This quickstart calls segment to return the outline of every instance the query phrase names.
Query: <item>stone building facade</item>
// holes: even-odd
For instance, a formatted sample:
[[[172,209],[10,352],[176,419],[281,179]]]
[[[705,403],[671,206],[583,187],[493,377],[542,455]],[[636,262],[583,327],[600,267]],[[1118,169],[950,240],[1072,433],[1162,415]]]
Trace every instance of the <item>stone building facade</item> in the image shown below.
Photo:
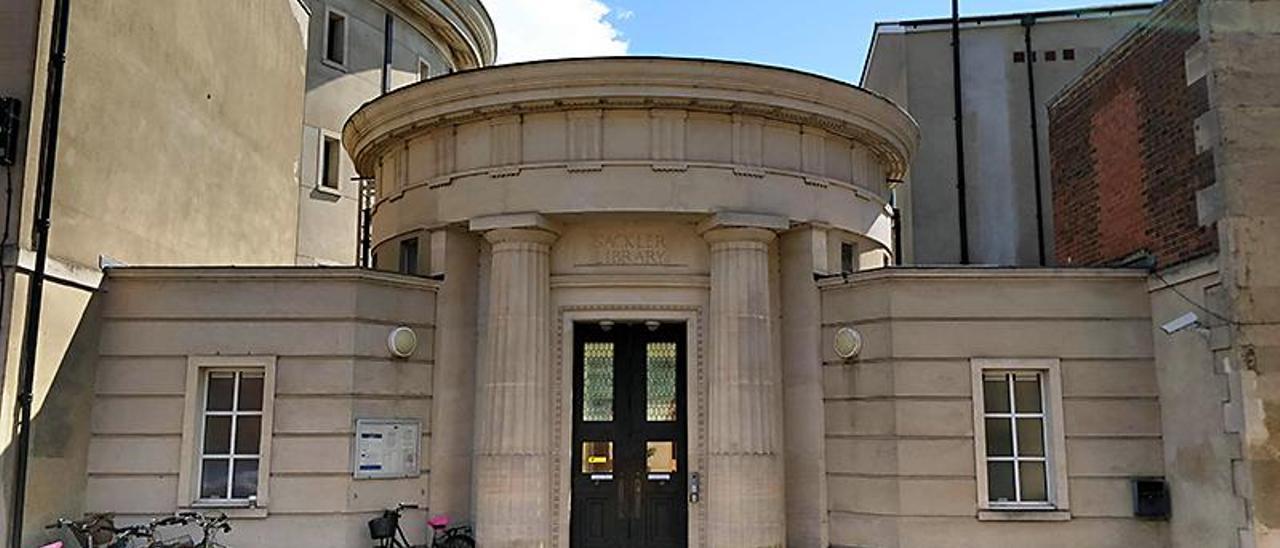
[[[433,2],[399,0],[306,0],[312,16],[308,29],[307,80],[298,180],[299,187],[296,262],[301,265],[357,265],[362,184],[341,144],[341,133],[344,122],[360,105],[392,90],[429,78],[494,64],[496,52],[496,40],[492,23],[479,1]]]
[[[1275,23],[1280,6],[1272,2],[1174,0],[1166,3],[1052,102],[1055,203],[1060,204],[1058,224],[1059,259],[1068,264],[1103,264],[1121,261],[1146,263],[1154,269],[1149,285],[1153,318],[1159,325],[1189,317],[1191,329],[1171,335],[1157,330],[1155,352],[1161,402],[1165,466],[1176,508],[1169,523],[1172,546],[1278,546],[1277,468],[1274,418],[1277,357],[1276,270],[1280,244],[1275,228],[1275,197],[1280,195],[1274,124],[1280,104],[1274,92],[1278,64],[1266,58],[1280,40]]]
[[[230,266],[200,265],[198,256],[107,268],[71,312],[47,308],[68,341],[42,360],[32,519],[108,510],[126,524],[189,509],[230,514],[232,547],[369,545],[367,521],[404,501],[472,523],[481,547],[702,546],[882,547],[969,546],[1274,546],[1274,449],[1267,416],[1274,390],[1275,241],[1273,143],[1261,138],[1274,111],[1270,95],[1244,83],[1275,76],[1258,54],[1276,16],[1265,2],[1175,0],[1156,10],[1155,20],[1193,16],[1201,36],[1185,57],[1187,83],[1206,79],[1207,106],[1194,131],[1213,160],[1213,183],[1199,192],[1200,221],[1216,223],[1220,251],[1151,273],[1141,268],[889,267],[896,261],[891,184],[909,184],[922,133],[916,119],[889,98],[819,76],[745,63],[644,57],[566,60],[463,71],[400,87],[362,106],[344,122],[341,141],[354,172],[373,181],[372,268],[295,266],[297,247],[280,246],[277,266],[252,266],[253,258],[221,257]],[[299,40],[283,81],[302,96],[304,8],[291,4],[287,36]],[[1089,95],[1132,50],[1121,45],[1058,100]],[[269,135],[285,142],[272,167],[292,161],[305,114]],[[1161,329],[1190,308],[1204,312],[1204,331]],[[418,542],[428,533],[420,516],[409,513],[407,532]],[[290,197],[298,179],[290,172],[277,188]],[[53,535],[29,524],[28,545]]]
[[[232,10],[217,2],[72,1],[56,162],[49,267],[38,346],[34,409],[43,419],[31,451],[33,484],[59,483],[59,490],[29,490],[27,530],[37,531],[55,517],[82,512],[91,396],[90,365],[81,359],[80,341],[97,336],[92,310],[106,265],[278,265],[355,262],[356,188],[351,165],[339,143],[332,146],[335,189],[317,189],[322,133],[336,138],[350,111],[381,93],[380,76],[384,71],[392,88],[429,76],[492,64],[496,45],[491,21],[478,0],[409,1],[343,0],[258,0]],[[18,0],[0,5],[0,96],[20,99],[17,162],[0,168],[10,191],[3,194],[3,282],[0,286],[0,337],[6,348],[0,370],[0,422],[13,425],[28,276],[34,264],[33,217],[54,1]],[[0,531],[8,531],[13,428],[0,429]],[[382,72],[388,18],[392,22],[390,66]],[[343,63],[325,62],[325,45],[344,56]],[[329,25],[331,15],[341,18],[342,25]]]
[[[534,63],[460,73],[395,91],[356,112],[343,135],[359,172],[376,176],[375,249],[381,269],[414,266],[420,277],[345,269],[125,268],[111,271],[102,303],[86,510],[116,510],[126,520],[211,505],[235,515],[238,546],[273,546],[304,540],[328,547],[366,543],[364,521],[400,501],[411,500],[474,523],[481,546],[990,546],[1169,545],[1169,523],[1134,516],[1133,479],[1165,476],[1150,300],[1145,272],[1107,269],[880,268],[893,259],[887,181],[901,179],[919,138],[913,120],[887,99],[816,76],[747,64],[652,58],[618,58]],[[225,378],[247,379],[265,395],[243,420],[263,420],[248,454],[205,451],[223,413],[206,410],[211,387]],[[391,479],[365,479],[361,423],[370,419],[407,421],[420,429],[414,469]],[[417,349],[398,358],[386,337],[401,326],[417,333]],[[249,472],[222,483],[219,466],[223,459],[252,462]]]

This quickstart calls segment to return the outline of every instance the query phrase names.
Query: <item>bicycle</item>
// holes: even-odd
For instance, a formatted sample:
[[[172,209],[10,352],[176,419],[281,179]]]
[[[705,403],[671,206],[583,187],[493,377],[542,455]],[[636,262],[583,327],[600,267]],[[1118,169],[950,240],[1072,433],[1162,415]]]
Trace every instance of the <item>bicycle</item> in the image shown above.
[[[188,511],[176,513],[175,519],[180,520],[182,525],[194,524],[202,530],[202,537],[200,542],[182,546],[181,548],[228,548],[224,545],[216,542],[215,538],[218,533],[228,533],[232,530],[228,518],[225,513],[207,514],[202,514],[195,512]]]
[[[231,528],[226,514],[204,515],[194,512],[181,512],[171,516],[154,519],[146,523],[116,528],[112,514],[92,514],[81,520],[75,521],[62,518],[45,528],[50,529],[68,529],[82,548],[129,548],[135,546],[135,541],[142,541],[141,548],[228,548],[214,540],[217,532],[229,532]],[[163,527],[184,526],[193,524],[199,526],[203,534],[200,542],[194,542],[189,535],[163,540],[156,539],[156,530]],[[66,548],[61,540],[46,545],[41,548]]]
[[[411,503],[399,503],[395,509],[384,510],[381,516],[368,522],[370,535],[375,542],[375,548],[474,548],[476,544],[470,527],[465,525],[449,527],[449,517],[441,515],[432,517],[426,522],[432,531],[431,543],[418,545],[411,544],[400,525],[400,520],[405,510],[420,509],[419,505]]]
[[[118,537],[113,514],[90,514],[79,520],[71,520],[64,518],[60,518],[55,522],[46,526],[47,530],[68,530],[79,546],[83,548],[94,548],[98,547],[111,548],[121,548],[128,545],[122,543]],[[41,548],[64,548],[65,543],[61,541],[56,541],[45,545]]]

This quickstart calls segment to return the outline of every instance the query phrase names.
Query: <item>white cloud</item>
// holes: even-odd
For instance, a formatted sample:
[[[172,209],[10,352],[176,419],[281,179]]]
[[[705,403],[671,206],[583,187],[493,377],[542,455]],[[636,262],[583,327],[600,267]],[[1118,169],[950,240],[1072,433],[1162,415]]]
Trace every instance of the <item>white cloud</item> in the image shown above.
[[[629,44],[608,17],[612,10],[600,0],[485,0],[484,3],[494,21],[498,39],[498,62],[505,63],[556,58],[616,55],[626,55]],[[631,17],[630,12],[625,11],[614,17],[620,20]]]

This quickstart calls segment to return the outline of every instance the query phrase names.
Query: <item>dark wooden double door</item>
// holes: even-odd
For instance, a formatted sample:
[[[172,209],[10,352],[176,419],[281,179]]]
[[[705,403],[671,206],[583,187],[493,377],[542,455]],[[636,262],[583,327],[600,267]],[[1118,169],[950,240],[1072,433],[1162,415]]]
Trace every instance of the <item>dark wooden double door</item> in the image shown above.
[[[686,368],[685,327],[684,323],[578,323],[574,330],[574,408],[571,521],[571,547],[576,548],[632,548],[681,547],[687,546],[687,465],[685,372]]]

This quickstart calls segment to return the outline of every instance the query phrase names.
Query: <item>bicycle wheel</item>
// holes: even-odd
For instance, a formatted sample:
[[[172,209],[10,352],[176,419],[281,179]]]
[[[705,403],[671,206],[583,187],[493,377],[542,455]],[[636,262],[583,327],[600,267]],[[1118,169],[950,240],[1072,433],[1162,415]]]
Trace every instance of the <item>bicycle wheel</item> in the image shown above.
[[[475,540],[467,534],[459,534],[451,535],[440,540],[433,548],[474,548],[476,545]]]

